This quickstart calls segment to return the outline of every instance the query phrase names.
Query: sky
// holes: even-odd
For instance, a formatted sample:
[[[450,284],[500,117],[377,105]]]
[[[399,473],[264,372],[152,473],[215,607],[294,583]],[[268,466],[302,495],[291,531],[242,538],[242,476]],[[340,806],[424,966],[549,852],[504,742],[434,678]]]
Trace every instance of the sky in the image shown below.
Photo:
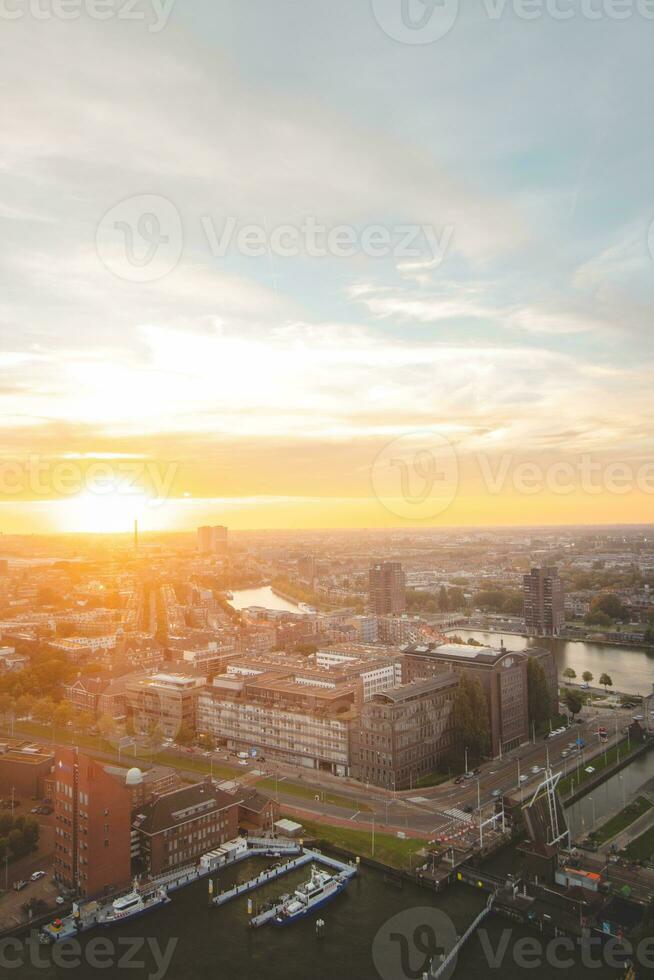
[[[126,530],[136,516],[145,529],[191,528],[207,521],[238,527],[434,526],[642,522],[651,520],[654,489],[652,388],[654,271],[653,4],[626,0],[543,0],[523,6],[515,0],[238,0],[136,0],[6,0],[0,8],[0,76],[5,94],[0,111],[0,532]]]

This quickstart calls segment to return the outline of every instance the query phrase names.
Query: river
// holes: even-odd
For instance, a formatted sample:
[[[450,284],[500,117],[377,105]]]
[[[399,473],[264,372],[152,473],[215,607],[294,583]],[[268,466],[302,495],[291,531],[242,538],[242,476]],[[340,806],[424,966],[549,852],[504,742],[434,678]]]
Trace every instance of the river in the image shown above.
[[[615,689],[626,693],[646,695],[651,694],[654,681],[654,650],[624,647],[583,641],[575,641],[552,638],[529,638],[512,634],[505,634],[455,628],[447,633],[466,639],[473,638],[486,645],[498,647],[501,639],[508,650],[522,650],[528,647],[548,647],[553,651],[560,677],[565,667],[573,667],[580,682],[583,671],[589,670],[593,675],[597,687],[601,673],[608,673],[612,678]]]
[[[306,611],[305,607],[285,599],[275,593],[269,585],[262,587],[233,591],[233,599],[229,602],[235,609],[240,610],[252,606],[257,606],[275,611],[301,614]]]
[[[364,867],[346,892],[319,911],[326,923],[325,938],[317,938],[314,925],[317,913],[283,930],[268,926],[255,931],[248,928],[246,896],[218,909],[208,907],[206,880],[174,893],[169,906],[117,928],[83,934],[82,947],[100,935],[116,943],[120,937],[146,937],[164,949],[170,939],[177,942],[165,980],[201,980],[207,978],[250,980],[418,980],[426,957],[413,946],[414,933],[435,910],[436,938],[453,927],[461,934],[484,905],[487,896],[467,886],[456,885],[440,896],[407,882],[400,890],[385,883],[381,872]],[[453,980],[498,975],[504,980],[522,980],[526,972],[513,959],[514,943],[520,938],[537,934],[493,916],[482,927],[493,951],[500,947],[503,931],[511,927],[511,939],[500,970],[489,968],[478,932],[460,954]],[[27,967],[20,970],[20,980],[52,980],[66,976],[74,980],[88,980],[96,971],[87,967],[62,970]],[[411,959],[405,970],[399,967],[400,940],[392,941],[385,954],[377,935],[385,923],[400,912],[405,915],[385,933],[395,932],[406,937]],[[253,894],[255,903],[287,893],[309,874],[305,867]],[[249,862],[221,874],[220,889],[253,876],[256,862]],[[574,974],[576,980],[602,980],[620,975],[607,967],[585,968],[579,963]],[[139,953],[146,966],[134,975],[155,980],[153,954]],[[527,972],[533,980],[550,980],[555,971],[546,963]],[[97,973],[107,980],[119,980],[127,975],[124,969],[110,967]],[[381,975],[374,966],[373,951],[381,970]]]

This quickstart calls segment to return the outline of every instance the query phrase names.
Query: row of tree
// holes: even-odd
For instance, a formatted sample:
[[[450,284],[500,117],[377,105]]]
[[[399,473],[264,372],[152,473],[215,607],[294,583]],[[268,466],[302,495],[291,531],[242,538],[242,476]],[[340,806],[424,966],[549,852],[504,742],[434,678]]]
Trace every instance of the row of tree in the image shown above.
[[[2,811],[0,815],[0,862],[7,857],[12,860],[25,856],[35,850],[38,845],[40,831],[38,822],[33,816],[22,816],[14,817],[10,811]]]
[[[605,692],[608,688],[613,686],[613,682],[611,676],[607,673],[601,673],[599,680],[599,684],[605,688]],[[563,675],[567,682],[570,683],[577,678],[577,674],[573,667],[566,667],[563,672]],[[589,685],[594,679],[593,673],[587,670],[582,673],[582,679],[584,683]]]

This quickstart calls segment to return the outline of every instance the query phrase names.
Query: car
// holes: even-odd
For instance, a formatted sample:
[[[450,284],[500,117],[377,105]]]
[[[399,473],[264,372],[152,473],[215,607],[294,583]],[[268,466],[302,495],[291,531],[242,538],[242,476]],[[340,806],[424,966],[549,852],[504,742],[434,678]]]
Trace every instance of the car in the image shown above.
[[[473,770],[473,775],[476,776],[481,775],[481,769],[479,768],[477,768]]]
[[[520,783],[523,783],[527,781],[529,777],[527,774],[521,774],[520,779]]]
[[[243,759],[242,759],[237,763],[241,766],[248,766],[248,761]]]
[[[501,796],[502,794],[502,790],[500,789],[494,789],[491,793],[492,798],[497,798]]]
[[[66,900],[60,895],[56,897],[55,902],[58,906],[61,906],[65,904]]]
[[[565,749],[561,754],[561,758],[565,758],[564,759],[568,757],[570,753],[569,750]]]
[[[535,775],[539,774],[542,771],[542,767],[536,765],[531,768],[531,773]]]
[[[39,870],[32,873],[31,878],[32,881],[37,881],[42,879],[46,877],[46,871]]]
[[[460,784],[464,781],[464,777],[462,776],[458,776],[454,779],[454,783],[458,785],[459,784]]]
[[[27,887],[28,883],[27,881],[20,879],[22,880],[17,880],[13,882],[13,890],[20,891],[26,887]]]

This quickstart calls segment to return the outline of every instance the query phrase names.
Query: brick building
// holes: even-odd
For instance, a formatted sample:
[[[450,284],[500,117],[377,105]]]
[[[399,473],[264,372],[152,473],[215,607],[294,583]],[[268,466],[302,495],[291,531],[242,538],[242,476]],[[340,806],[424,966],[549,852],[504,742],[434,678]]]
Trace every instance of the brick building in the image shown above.
[[[219,847],[223,843],[238,836],[239,816],[239,798],[218,789],[208,780],[164,794],[145,806],[134,818],[133,829],[138,840],[140,856],[144,870],[150,874],[155,875],[178,866],[195,862],[203,854]]]
[[[0,796],[10,797],[13,791],[17,799],[28,799],[44,796],[44,783],[52,769],[55,756],[49,747],[16,740],[10,740],[0,744]]]
[[[79,753],[75,749],[57,748],[55,756],[54,792],[55,828],[55,851],[54,866],[56,879],[86,898],[106,895],[127,888],[131,879],[130,839],[131,835],[131,793],[122,776],[111,772],[110,767]]]
[[[526,630],[528,634],[557,636],[565,625],[565,599],[563,585],[556,567],[535,568],[523,577],[524,613]]]
[[[459,678],[452,672],[442,672],[433,677],[394,687],[375,695],[363,705],[359,724],[352,727],[351,758],[351,774],[360,781],[393,789],[410,788],[422,777],[436,771],[442,757],[453,749],[455,737],[454,700]]]
[[[425,644],[408,646],[404,652],[405,680],[411,681],[436,675],[444,671],[468,674],[479,680],[487,700],[492,755],[497,756],[501,751],[508,751],[529,739],[527,663],[529,657],[524,653],[486,647],[469,646],[465,644]]]

